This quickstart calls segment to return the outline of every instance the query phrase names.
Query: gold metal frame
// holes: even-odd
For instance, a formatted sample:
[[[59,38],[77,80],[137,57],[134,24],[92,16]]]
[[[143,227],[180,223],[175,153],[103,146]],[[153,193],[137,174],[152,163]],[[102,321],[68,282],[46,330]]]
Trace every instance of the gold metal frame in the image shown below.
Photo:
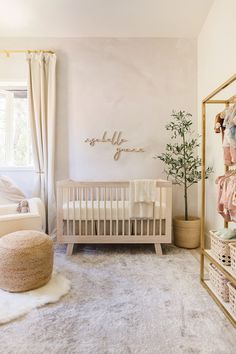
[[[235,95],[227,99],[213,99],[217,94],[236,81],[236,75],[234,75],[216,89],[205,98],[202,102],[202,181],[201,179],[202,186],[201,195],[202,199],[201,206],[201,255],[200,276],[200,280],[202,285],[203,285],[214,300],[234,326],[236,328],[236,323],[235,319],[227,309],[210,288],[207,283],[205,277],[205,268],[204,270],[205,257],[212,263],[216,265],[233,284],[236,285],[236,278],[224,267],[219,264],[205,249],[206,245],[205,239],[205,209],[206,185],[205,181],[206,159],[206,104],[223,104],[227,107],[230,103],[235,102]],[[228,223],[225,221],[225,227],[228,227]],[[224,167],[226,172],[228,170],[227,166]]]

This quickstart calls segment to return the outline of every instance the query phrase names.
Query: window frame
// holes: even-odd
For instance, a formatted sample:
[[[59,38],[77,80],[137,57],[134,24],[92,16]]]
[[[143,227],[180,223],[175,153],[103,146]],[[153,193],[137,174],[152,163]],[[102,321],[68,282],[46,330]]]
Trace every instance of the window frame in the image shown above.
[[[32,160],[32,165],[26,165],[18,166],[13,163],[14,159],[13,157],[14,153],[12,148],[13,144],[13,137],[14,139],[13,130],[14,118],[13,107],[14,93],[10,91],[27,90],[27,85],[25,82],[15,83],[0,83],[0,94],[6,97],[6,152],[5,157],[6,165],[0,165],[0,171],[34,171],[35,169]]]

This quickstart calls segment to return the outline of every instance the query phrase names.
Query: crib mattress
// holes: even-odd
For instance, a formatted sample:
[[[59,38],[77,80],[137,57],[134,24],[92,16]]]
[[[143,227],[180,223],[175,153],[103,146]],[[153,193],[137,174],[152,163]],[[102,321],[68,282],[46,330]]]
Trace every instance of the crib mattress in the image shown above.
[[[79,201],[71,201],[68,203],[63,203],[63,220],[70,220],[102,220],[106,219],[107,220],[116,220],[129,219],[129,201],[111,201],[106,201],[106,208],[104,201],[100,201],[98,206],[98,201],[94,201],[92,206],[92,201],[87,201],[87,209],[86,206],[86,202],[81,200],[81,206]],[[162,203],[161,209],[160,207],[160,203],[156,202],[154,209],[154,213],[155,219],[166,219],[166,204]]]

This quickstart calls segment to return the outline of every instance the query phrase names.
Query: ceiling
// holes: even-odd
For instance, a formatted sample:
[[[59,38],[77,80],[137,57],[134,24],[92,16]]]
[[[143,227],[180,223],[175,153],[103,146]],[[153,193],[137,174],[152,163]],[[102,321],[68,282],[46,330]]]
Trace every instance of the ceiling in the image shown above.
[[[3,37],[197,37],[211,7],[215,0],[0,0],[0,36]]]

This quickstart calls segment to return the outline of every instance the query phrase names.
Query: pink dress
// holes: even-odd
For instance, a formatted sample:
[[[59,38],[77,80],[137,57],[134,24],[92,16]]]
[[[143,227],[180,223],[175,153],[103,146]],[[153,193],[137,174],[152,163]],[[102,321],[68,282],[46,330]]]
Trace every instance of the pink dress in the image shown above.
[[[227,176],[222,176],[218,177],[216,181],[218,188],[217,210],[220,215],[228,222],[232,221],[236,222],[236,176],[235,176],[225,175]]]

